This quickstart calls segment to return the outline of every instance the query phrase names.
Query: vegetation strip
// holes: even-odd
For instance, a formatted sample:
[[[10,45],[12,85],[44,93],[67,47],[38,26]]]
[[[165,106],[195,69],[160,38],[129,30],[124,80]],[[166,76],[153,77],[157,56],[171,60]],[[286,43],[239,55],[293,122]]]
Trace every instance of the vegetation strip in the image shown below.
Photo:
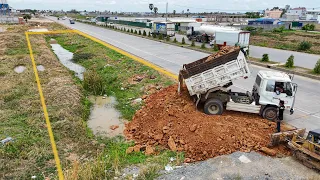
[[[63,180],[64,179],[60,161],[54,137],[52,130],[51,124],[49,118],[48,111],[47,113],[47,108],[45,103],[45,99],[42,90],[40,80],[37,69],[33,54],[32,47],[30,41],[28,32],[25,33],[29,50],[34,72],[37,84],[41,102],[46,122],[49,135],[53,153],[58,173],[59,180]]]
[[[77,30],[74,30],[74,32],[78,33],[78,34],[90,39],[105,46],[130,58],[141,63],[158,71],[176,80],[178,79],[177,75],[174,74],[162,68],[144,60],[145,59],[140,58],[129,53],[112,45],[109,44],[102,41],[87,34]]]

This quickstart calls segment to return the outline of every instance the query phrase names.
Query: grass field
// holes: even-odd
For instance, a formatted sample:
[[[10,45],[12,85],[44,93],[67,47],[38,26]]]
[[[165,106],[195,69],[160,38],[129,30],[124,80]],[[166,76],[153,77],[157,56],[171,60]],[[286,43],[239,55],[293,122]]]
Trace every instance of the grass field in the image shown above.
[[[177,157],[177,161],[172,163],[177,164],[182,162],[183,154],[160,149],[158,156],[146,156],[142,152],[129,154],[125,153],[126,149],[133,144],[120,137],[111,139],[109,138],[95,137],[87,127],[86,122],[89,116],[91,104],[87,98],[93,92],[83,89],[83,83],[61,64],[51,50],[48,41],[53,37],[67,49],[76,54],[91,54],[89,58],[78,58],[77,62],[87,68],[88,71],[93,70],[102,77],[103,87],[101,94],[107,94],[117,96],[118,103],[117,108],[125,119],[131,120],[132,116],[143,104],[132,104],[131,100],[153,92],[146,88],[152,85],[162,87],[172,84],[172,80],[161,75],[157,72],[99,44],[78,35],[69,34],[56,36],[30,35],[31,43],[33,48],[36,64],[44,66],[45,71],[39,73],[49,115],[60,158],[66,179],[109,179],[118,175],[122,168],[132,164],[136,164],[146,170],[138,177],[143,178],[157,176],[158,170],[163,168],[169,161],[169,157]],[[33,71],[24,32],[32,26],[6,26],[7,31],[0,34],[0,75],[2,86],[0,86],[0,140],[11,136],[14,141],[0,147],[0,179],[30,179],[32,175],[39,179],[57,179],[57,174],[46,125],[43,114]],[[65,29],[61,26],[54,23],[45,25],[50,30]],[[21,75],[12,70],[19,65],[27,67]],[[132,83],[132,78],[136,75],[140,75],[145,77],[140,83]]]
[[[262,32],[257,32],[256,34],[252,34],[250,40],[250,44],[254,45],[273,48],[280,49],[296,51],[298,51],[315,54],[320,54],[320,33],[316,33],[300,31],[284,31],[281,33],[273,32],[269,31],[266,31]],[[312,45],[311,49],[307,50],[299,50],[299,44],[303,41],[307,41],[311,43]]]

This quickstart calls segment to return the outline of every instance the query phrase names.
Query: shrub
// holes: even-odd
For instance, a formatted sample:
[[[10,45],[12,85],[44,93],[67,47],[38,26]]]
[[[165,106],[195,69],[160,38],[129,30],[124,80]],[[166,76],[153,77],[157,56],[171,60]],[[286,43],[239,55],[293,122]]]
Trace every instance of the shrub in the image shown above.
[[[269,58],[268,54],[263,54],[261,61],[264,62],[269,62]]]
[[[166,36],[166,41],[170,41],[170,37],[168,36]]]
[[[127,32],[129,33],[130,31],[128,28]]]
[[[287,60],[287,61],[285,65],[285,67],[289,68],[293,68],[294,66],[294,57],[292,54]]]
[[[274,32],[281,33],[285,30],[285,26],[282,26],[278,28],[274,28],[273,31]]]
[[[205,49],[206,48],[205,43],[204,41],[201,45],[201,49]]]
[[[154,32],[152,35],[153,38],[156,38],[157,36]]]
[[[104,81],[101,75],[96,72],[96,70],[92,69],[93,70],[89,70],[84,73],[83,88],[88,91],[92,93],[94,95],[103,95],[104,93]]]
[[[192,46],[194,47],[195,46],[195,42],[196,41],[192,40],[191,45]]]
[[[307,24],[303,26],[302,29],[302,30],[309,31],[314,31],[315,27],[315,25],[313,24]]]
[[[136,29],[134,32],[134,34],[137,34],[138,33]]]
[[[148,37],[151,37],[151,33],[149,31],[148,33]]]
[[[303,41],[299,44],[298,49],[299,50],[309,50],[312,46],[313,45],[309,42],[307,41]]]
[[[160,39],[158,40],[163,40],[163,35],[161,34],[159,34],[158,38]]]
[[[146,36],[147,35],[145,29],[143,32],[143,36]]]
[[[141,35],[142,35],[141,30],[139,30],[138,34]]]
[[[182,44],[185,44],[185,40],[183,36],[182,40]]]
[[[133,33],[134,32],[132,28],[130,32]]]
[[[313,70],[315,72],[313,73],[320,74],[320,59],[319,59],[316,64]]]
[[[126,28],[124,28],[123,31],[126,32]]]
[[[177,39],[175,37],[173,41],[175,43],[177,43]]]
[[[77,63],[83,61],[83,60],[87,60],[93,57],[93,54],[89,53],[74,53],[72,60],[73,62]]]

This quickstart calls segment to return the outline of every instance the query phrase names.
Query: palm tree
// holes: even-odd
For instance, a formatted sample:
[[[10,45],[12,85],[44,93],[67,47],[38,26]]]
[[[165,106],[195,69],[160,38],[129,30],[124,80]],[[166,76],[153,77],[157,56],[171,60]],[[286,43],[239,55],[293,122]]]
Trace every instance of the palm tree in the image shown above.
[[[158,8],[157,7],[154,7],[154,10],[153,8],[155,15],[156,16],[158,12]]]

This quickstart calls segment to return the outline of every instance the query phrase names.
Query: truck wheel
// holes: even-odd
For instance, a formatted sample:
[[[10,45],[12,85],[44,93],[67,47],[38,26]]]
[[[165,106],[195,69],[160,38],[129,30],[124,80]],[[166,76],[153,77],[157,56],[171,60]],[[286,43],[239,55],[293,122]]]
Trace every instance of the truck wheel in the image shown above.
[[[272,120],[273,121],[277,119],[277,115],[278,111],[276,107],[266,107],[263,112],[262,115],[262,117],[268,120]]]
[[[220,115],[222,114],[224,109],[223,108],[223,104],[220,100],[216,99],[210,99],[206,101],[204,107],[204,112],[209,115]]]

